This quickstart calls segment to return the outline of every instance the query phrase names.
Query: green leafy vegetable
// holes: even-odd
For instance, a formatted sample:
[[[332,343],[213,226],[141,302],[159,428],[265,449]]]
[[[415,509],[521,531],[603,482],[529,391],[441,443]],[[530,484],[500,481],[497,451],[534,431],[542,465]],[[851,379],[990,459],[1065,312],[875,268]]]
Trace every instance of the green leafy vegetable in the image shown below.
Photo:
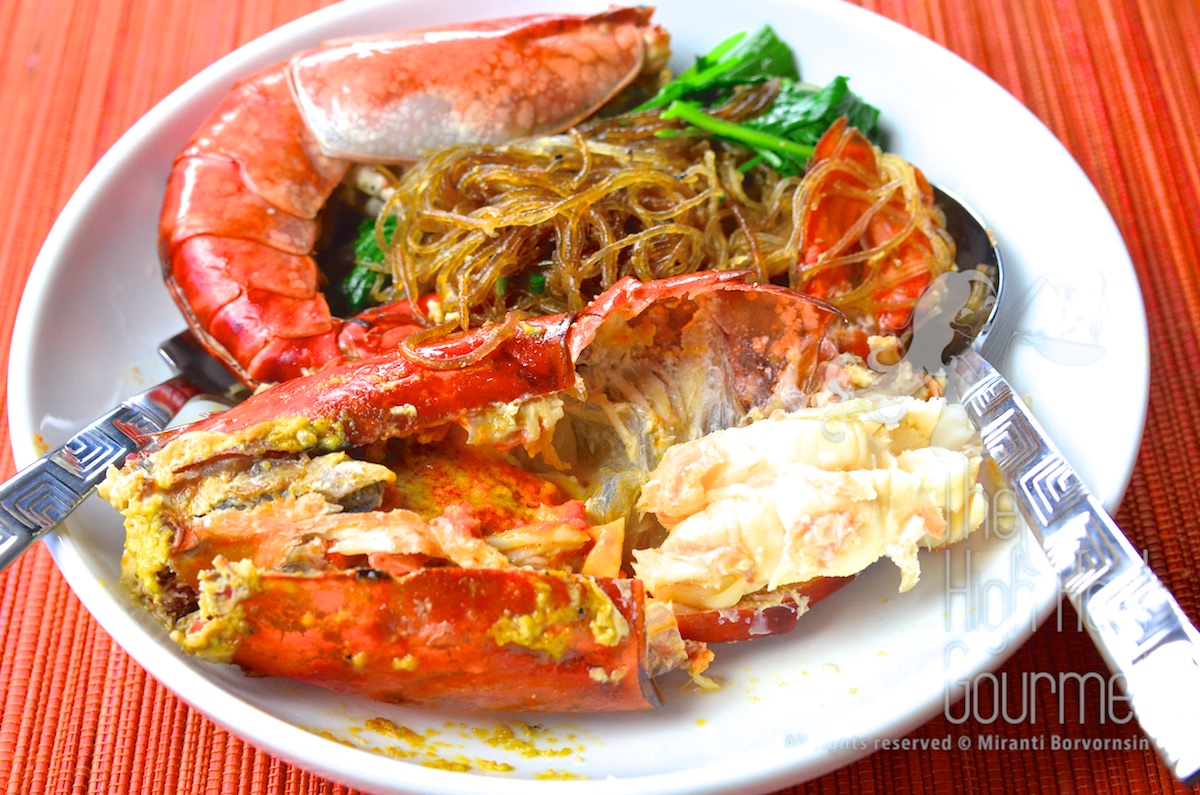
[[[663,113],[664,118],[679,118],[717,138],[740,145],[754,152],[756,157],[744,165],[743,170],[762,160],[784,176],[802,173],[816,143],[828,128],[841,116],[846,116],[849,124],[856,127],[873,141],[878,141],[878,111],[849,90],[847,78],[839,76],[819,90],[799,83],[785,82],[771,107],[760,115],[739,123],[724,121],[703,112],[697,103],[675,101]]]
[[[657,94],[637,109],[638,111],[667,106],[676,100],[718,89],[723,97],[732,86],[762,82],[772,78],[782,78],[798,82],[799,74],[791,48],[782,41],[770,26],[765,25],[752,34],[737,33],[720,43],[708,53],[697,58],[695,65],[661,88]]]
[[[745,126],[764,131],[769,131],[793,141],[815,143],[829,126],[841,116],[846,116],[849,124],[857,128],[874,141],[878,136],[877,120],[880,112],[850,91],[847,77],[837,76],[821,90],[795,83],[784,83],[776,100],[766,112],[745,122]]]
[[[710,52],[698,58],[696,64],[659,90],[640,110],[664,107],[663,118],[679,118],[706,135],[745,147],[756,155],[743,166],[744,170],[763,161],[783,175],[802,174],[819,138],[842,115],[875,143],[879,143],[878,110],[851,92],[846,77],[838,76],[823,88],[802,84],[790,49],[768,25],[751,34],[739,33],[722,42]],[[758,116],[738,123],[717,119],[705,111],[728,98],[734,86],[777,79],[781,87],[770,108]]]
[[[372,294],[389,281],[391,277],[380,269],[384,262],[384,255],[377,242],[375,234],[375,219],[368,218],[363,221],[359,228],[357,237],[353,246],[354,258],[354,266],[348,275],[341,281],[341,290],[352,312],[360,311],[373,302]],[[390,216],[383,221],[384,241],[390,243],[397,226],[397,217]]]
[[[370,298],[378,282],[385,275],[376,270],[360,266],[356,266],[341,282],[341,290],[346,299],[352,313],[358,313],[375,302]]]
[[[782,173],[791,173],[790,163],[802,164],[813,154],[813,146],[794,142],[771,132],[757,129],[745,124],[729,122],[703,112],[695,102],[674,101],[663,114],[663,118],[678,118],[719,138],[742,145],[752,151]]]

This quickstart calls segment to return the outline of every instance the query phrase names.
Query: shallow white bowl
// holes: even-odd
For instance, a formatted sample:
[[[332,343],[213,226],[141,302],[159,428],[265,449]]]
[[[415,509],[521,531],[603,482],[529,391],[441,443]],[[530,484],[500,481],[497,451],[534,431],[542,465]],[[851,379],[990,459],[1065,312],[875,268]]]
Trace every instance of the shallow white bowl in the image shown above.
[[[712,672],[725,683],[720,692],[703,696],[682,691],[680,678],[664,678],[665,708],[640,715],[502,716],[417,710],[369,702],[283,681],[247,678],[234,669],[184,657],[118,585],[122,532],[117,514],[94,497],[49,539],[51,552],[76,593],[109,633],[161,682],[221,725],[292,763],[373,792],[526,793],[539,791],[657,793],[773,790],[839,767],[922,724],[1018,647],[1057,604],[1055,580],[1025,532],[999,534],[992,525],[952,552],[925,555],[922,584],[901,597],[896,571],[882,564],[816,608],[792,635],[719,648]],[[1127,483],[1143,425],[1148,380],[1146,327],[1138,287],[1123,243],[1098,194],[1058,141],[1017,101],[964,61],[908,30],[853,6],[809,0],[666,0],[655,15],[673,34],[677,69],[730,33],[769,22],[793,45],[809,83],[848,74],[853,88],[882,109],[892,148],[922,167],[933,182],[953,189],[986,214],[1006,253],[1008,333],[991,351],[1089,484],[1112,510]],[[98,164],[63,211],[33,269],[17,318],[8,382],[12,440],[18,465],[29,464],[40,452],[37,435],[53,446],[124,397],[166,376],[154,348],[183,325],[160,280],[155,227],[171,159],[236,78],[328,37],[541,10],[596,10],[598,2],[435,0],[375,0],[338,4],[272,32],[218,62],[180,88],[136,124]],[[426,737],[423,745],[366,730],[372,717],[385,717]],[[506,727],[529,740],[532,756],[493,741]]]

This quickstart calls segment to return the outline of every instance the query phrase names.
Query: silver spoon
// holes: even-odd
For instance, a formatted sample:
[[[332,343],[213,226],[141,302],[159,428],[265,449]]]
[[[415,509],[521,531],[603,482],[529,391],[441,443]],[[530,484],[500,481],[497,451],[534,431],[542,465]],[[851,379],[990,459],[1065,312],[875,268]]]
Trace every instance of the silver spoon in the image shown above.
[[[1007,381],[978,352],[982,338],[991,324],[1000,301],[959,313],[962,327],[952,344],[945,347],[949,379],[1015,499],[1019,509],[1058,575],[1061,587],[1082,618],[1092,638],[1113,673],[1123,677],[1125,692],[1142,728],[1175,776],[1189,785],[1200,780],[1200,633],[1055,446]],[[946,191],[937,191],[950,231],[960,249],[959,266],[985,273],[994,270],[997,296],[1003,273],[998,247],[979,216]]]
[[[110,465],[119,465],[129,454],[143,448],[156,433],[163,431],[190,399],[204,395],[231,406],[249,393],[225,368],[196,343],[189,332],[183,332],[162,343],[158,351],[179,374],[136,395],[71,437],[67,442],[0,484],[0,570],[4,569],[81,504],[85,497],[103,480]]]

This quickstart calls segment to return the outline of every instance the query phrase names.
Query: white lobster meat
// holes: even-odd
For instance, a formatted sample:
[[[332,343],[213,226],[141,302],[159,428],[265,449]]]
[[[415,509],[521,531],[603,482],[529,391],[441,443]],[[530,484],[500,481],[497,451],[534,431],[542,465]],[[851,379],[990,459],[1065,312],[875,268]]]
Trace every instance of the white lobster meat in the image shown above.
[[[937,399],[925,401],[902,397],[882,406],[866,398],[835,407],[804,410],[721,431],[669,449],[643,489],[639,507],[654,513],[671,532],[660,547],[635,551],[635,572],[655,597],[702,609],[726,609],[753,592],[821,578],[852,576],[882,557],[888,557],[901,569],[901,592],[914,586],[919,578],[917,549],[938,547],[960,540],[983,522],[987,506],[977,476],[981,460],[980,446],[961,407]]]

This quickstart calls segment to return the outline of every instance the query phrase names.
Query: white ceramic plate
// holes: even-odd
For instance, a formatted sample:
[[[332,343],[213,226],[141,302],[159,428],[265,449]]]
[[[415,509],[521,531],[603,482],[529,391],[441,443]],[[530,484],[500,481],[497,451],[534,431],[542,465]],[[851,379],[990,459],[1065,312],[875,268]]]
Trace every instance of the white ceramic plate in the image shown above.
[[[922,584],[901,597],[896,570],[882,564],[814,610],[793,635],[719,648],[713,670],[725,686],[709,696],[684,692],[677,677],[662,681],[667,706],[649,714],[564,716],[514,716],[444,713],[378,704],[277,680],[245,678],[238,670],[185,658],[118,585],[122,524],[110,507],[93,498],[49,540],[54,557],[75,591],[108,632],[163,684],[226,728],[293,763],[371,791],[526,793],[550,788],[587,794],[619,785],[625,793],[767,791],[824,773],[873,751],[879,739],[901,737],[970,689],[971,677],[995,666],[1024,641],[1056,604],[1056,588],[1042,557],[1020,534],[1000,534],[991,526],[949,554],[926,555]],[[1007,254],[1008,284],[1003,312],[1012,322],[1004,350],[993,351],[1088,483],[1111,509],[1120,500],[1139,442],[1147,392],[1147,342],[1138,287],[1122,241],[1094,188],[1056,139],[1022,105],[965,62],[904,28],[852,6],[815,0],[665,0],[655,17],[673,33],[677,69],[728,34],[769,22],[793,45],[810,83],[847,73],[854,88],[882,109],[894,148],[922,167],[933,182],[955,189],[987,215]],[[18,315],[8,380],[12,440],[19,465],[39,455],[36,434],[53,446],[127,395],[166,376],[154,348],[183,325],[160,282],[155,235],[164,183],[172,158],[234,79],[328,37],[570,6],[570,10],[596,10],[600,2],[436,0],[345,2],[283,27],[226,57],[176,91],[131,129],[100,162],[68,204],[35,265]],[[383,717],[424,737],[422,741],[382,735],[365,728],[372,717]],[[494,742],[508,728],[527,744]]]

